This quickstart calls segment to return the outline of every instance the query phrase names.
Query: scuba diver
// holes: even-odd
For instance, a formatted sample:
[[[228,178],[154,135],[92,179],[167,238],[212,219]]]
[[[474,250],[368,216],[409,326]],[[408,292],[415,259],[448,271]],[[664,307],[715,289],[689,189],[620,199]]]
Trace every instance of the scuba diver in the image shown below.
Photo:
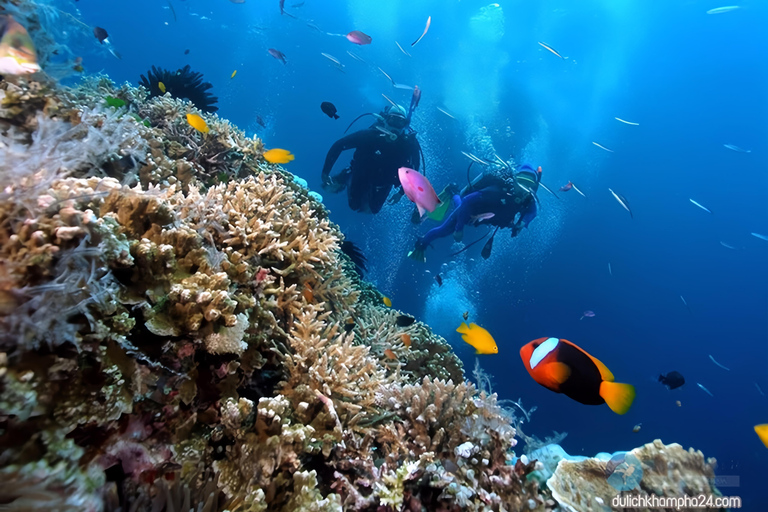
[[[355,211],[375,214],[380,211],[393,186],[401,188],[391,202],[397,202],[403,195],[398,176],[398,168],[409,167],[418,171],[422,160],[420,146],[416,137],[416,132],[410,128],[410,121],[421,95],[420,89],[415,87],[409,111],[398,105],[387,106],[380,114],[362,114],[353,123],[365,115],[373,115],[377,121],[368,128],[355,132],[336,141],[328,151],[321,174],[323,189],[332,193],[338,193],[346,188],[350,208]],[[329,173],[342,151],[355,149],[350,165],[334,176]]]
[[[446,219],[437,227],[433,228],[417,241],[413,250],[408,253],[409,258],[422,262],[426,261],[425,250],[435,240],[452,234],[457,242],[463,238],[463,227],[468,224],[476,226],[483,225],[495,226],[493,233],[481,251],[482,258],[487,259],[490,255],[494,237],[499,228],[510,228],[512,237],[516,236],[537,216],[537,200],[536,195],[541,179],[541,166],[536,171],[530,164],[523,164],[513,174],[511,167],[505,163],[506,176],[492,173],[482,173],[459,192],[456,186],[447,186],[442,194],[452,195],[451,202],[453,209]],[[480,239],[466,246],[461,252],[487,236],[487,234]],[[443,220],[438,216],[429,216],[435,220]]]

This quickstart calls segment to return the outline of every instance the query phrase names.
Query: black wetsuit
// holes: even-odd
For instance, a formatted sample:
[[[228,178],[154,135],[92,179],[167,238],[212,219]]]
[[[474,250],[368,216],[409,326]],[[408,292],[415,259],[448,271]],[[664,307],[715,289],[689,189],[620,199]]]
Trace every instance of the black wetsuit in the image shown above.
[[[350,149],[355,149],[346,183],[349,207],[354,211],[379,213],[392,187],[399,186],[398,169],[402,167],[409,167],[418,171],[420,164],[420,148],[415,132],[401,134],[394,140],[388,135],[373,127],[352,133],[340,139],[332,145],[327,154],[322,171],[323,182],[325,182],[341,152]]]

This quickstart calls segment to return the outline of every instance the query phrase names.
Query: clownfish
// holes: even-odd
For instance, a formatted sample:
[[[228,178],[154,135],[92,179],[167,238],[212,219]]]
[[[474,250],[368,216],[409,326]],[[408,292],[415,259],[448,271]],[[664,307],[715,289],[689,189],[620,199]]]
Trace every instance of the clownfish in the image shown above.
[[[564,394],[575,401],[588,405],[598,405],[607,403],[611,410],[618,414],[623,415],[629,410],[635,397],[635,389],[633,385],[614,382],[614,376],[602,362],[568,340],[549,337],[534,340],[521,348],[520,354],[527,371],[537,383],[555,392]]]

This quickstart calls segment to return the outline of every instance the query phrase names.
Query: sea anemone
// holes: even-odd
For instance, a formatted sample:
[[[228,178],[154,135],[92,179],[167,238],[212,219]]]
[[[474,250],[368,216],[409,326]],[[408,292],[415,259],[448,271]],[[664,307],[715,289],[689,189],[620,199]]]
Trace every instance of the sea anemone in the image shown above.
[[[190,100],[199,110],[211,113],[219,109],[214,105],[219,99],[207,92],[213,86],[208,82],[204,82],[202,73],[191,71],[190,65],[184,67],[174,72],[153,66],[147,73],[148,78],[142,75],[139,84],[144,87],[150,92],[150,96],[160,96],[164,94],[159,85],[162,81],[166,91],[174,97]]]

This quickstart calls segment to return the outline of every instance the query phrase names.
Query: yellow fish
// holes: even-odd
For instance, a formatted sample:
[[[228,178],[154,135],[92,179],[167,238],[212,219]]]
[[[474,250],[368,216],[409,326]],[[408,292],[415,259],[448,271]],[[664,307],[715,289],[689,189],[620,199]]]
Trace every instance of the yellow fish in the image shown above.
[[[382,299],[382,300],[385,305],[385,306],[390,307],[392,306],[392,302],[391,301],[388,297],[384,296]]]
[[[237,72],[237,70],[234,70],[232,73],[230,78],[232,79],[236,76]]]
[[[768,449],[768,424],[755,425],[754,429],[761,440],[765,445]]]
[[[158,87],[163,94],[167,93],[166,92],[166,87],[164,83],[162,82],[158,82]]]
[[[186,116],[188,123],[195,129],[200,132],[204,133],[208,133],[209,129],[204,119],[200,116],[189,112]]]
[[[487,330],[473,323],[468,326],[464,321],[456,331],[462,334],[462,339],[475,348],[477,354],[494,354],[498,353],[498,348],[493,338]]]
[[[295,157],[289,151],[284,149],[274,148],[263,153],[263,158],[270,163],[277,164],[284,164],[294,160]]]

